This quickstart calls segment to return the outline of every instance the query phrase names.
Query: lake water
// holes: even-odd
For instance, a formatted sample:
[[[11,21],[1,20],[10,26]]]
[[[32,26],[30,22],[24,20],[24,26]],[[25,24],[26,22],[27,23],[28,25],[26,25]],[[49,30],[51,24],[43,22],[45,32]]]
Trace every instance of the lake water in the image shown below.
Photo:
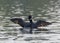
[[[51,0],[50,4],[45,2],[44,0],[44,3],[43,3],[39,2],[39,1],[40,0],[36,1],[40,3],[38,3],[38,4],[33,1],[32,0],[30,4],[30,1],[24,0],[26,1],[23,1],[21,0],[21,3],[17,1],[15,4],[15,0],[14,0],[14,3],[13,2],[13,1],[11,1],[13,4],[12,5],[10,4],[8,4],[4,1],[4,2],[2,1],[3,3],[0,4],[0,6],[3,8],[0,8],[1,12],[0,10],[0,43],[60,43],[60,1],[59,1],[54,4],[53,0],[52,2]],[[40,27],[38,28],[44,29],[48,29],[48,31],[35,31],[34,29],[33,34],[30,34],[26,32],[22,31],[20,31],[20,27],[21,28],[18,24],[15,24],[9,20],[14,17],[19,17],[25,19],[23,20],[28,20],[28,17],[27,16],[31,14],[33,16],[33,20],[35,21],[39,20],[39,19],[48,21],[49,22],[55,22],[53,23],[52,24],[45,27]],[[11,5],[10,7],[9,8],[11,7],[10,11],[9,9],[6,10],[6,5],[5,7],[4,3],[5,2],[7,5],[7,6]],[[7,2],[9,3],[9,1]],[[23,8],[20,8],[21,7]]]
[[[13,23],[8,19],[7,18],[8,18],[10,17],[6,17],[6,19],[5,20],[1,21],[0,28],[0,43],[60,43],[60,18],[59,20],[60,16],[55,17],[54,15],[54,18],[49,19],[45,17],[41,17],[44,18],[46,18],[46,21],[52,22],[52,21],[57,23],[52,23],[51,25],[44,27],[39,27],[41,28],[50,30],[48,31],[35,31],[37,32],[33,31],[33,34],[22,33],[19,29],[22,28],[18,25]],[[22,18],[24,17],[26,16],[22,16]],[[36,19],[38,19],[37,16]]]
[[[4,27],[1,23],[0,30],[0,43],[60,43],[60,24],[59,20],[57,21],[55,22],[57,23],[52,23],[51,25],[44,27],[38,27],[44,29],[48,29],[48,31],[33,31],[33,34],[25,33],[23,33],[24,31],[21,32],[19,29],[22,28],[20,26],[11,22],[10,21],[8,25],[5,21],[5,23],[6,23]],[[59,19],[58,16],[57,18]],[[50,22],[51,22],[51,21],[50,20]]]

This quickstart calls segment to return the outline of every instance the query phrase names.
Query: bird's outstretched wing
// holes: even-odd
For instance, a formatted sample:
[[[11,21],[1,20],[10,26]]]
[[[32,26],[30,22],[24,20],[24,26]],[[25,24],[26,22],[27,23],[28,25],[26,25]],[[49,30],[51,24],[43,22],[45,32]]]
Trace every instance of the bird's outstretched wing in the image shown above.
[[[23,19],[19,18],[14,18],[10,19],[11,21],[18,24],[23,27],[24,27],[26,23],[25,22]]]
[[[34,24],[38,27],[45,26],[52,24],[52,23],[47,22],[45,21],[39,20]]]
[[[30,23],[29,22],[25,22],[23,19],[19,18],[13,18],[9,20],[11,20],[11,21],[18,24],[23,27],[30,27]],[[32,24],[32,27],[37,28],[37,27],[46,26],[52,24],[52,23],[40,20],[36,21],[38,22]]]

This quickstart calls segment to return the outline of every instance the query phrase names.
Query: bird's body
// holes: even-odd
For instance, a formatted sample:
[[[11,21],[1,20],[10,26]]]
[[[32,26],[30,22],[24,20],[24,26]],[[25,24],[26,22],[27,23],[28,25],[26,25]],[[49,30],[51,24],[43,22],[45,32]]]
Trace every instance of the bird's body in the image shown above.
[[[21,27],[31,27],[30,24],[31,26],[31,23],[30,22],[26,22],[21,18],[12,18],[11,21],[20,25]],[[35,22],[32,22],[32,27],[33,28],[38,28],[36,27],[46,26],[51,24],[53,24],[45,21],[39,20]]]
[[[46,26],[51,24],[53,24],[42,20],[39,20],[35,22],[32,21],[32,16],[30,16],[32,15],[28,16],[29,22],[25,22],[22,18],[14,18],[10,19],[11,21],[20,25],[21,27],[26,28],[30,28],[30,33],[32,33],[33,29],[36,28],[43,26]]]

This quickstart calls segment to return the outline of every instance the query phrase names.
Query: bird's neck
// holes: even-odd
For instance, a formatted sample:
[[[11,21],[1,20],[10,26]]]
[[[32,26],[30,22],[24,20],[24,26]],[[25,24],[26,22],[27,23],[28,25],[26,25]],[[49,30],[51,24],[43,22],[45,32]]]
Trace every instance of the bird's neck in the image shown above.
[[[33,19],[28,20],[30,21],[30,23],[34,22],[31,20]]]

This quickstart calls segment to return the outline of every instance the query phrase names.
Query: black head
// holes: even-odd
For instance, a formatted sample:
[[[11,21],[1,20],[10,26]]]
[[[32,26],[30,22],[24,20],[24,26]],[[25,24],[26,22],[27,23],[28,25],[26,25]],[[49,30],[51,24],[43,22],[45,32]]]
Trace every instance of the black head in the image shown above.
[[[31,20],[32,18],[31,14],[30,16],[29,14],[28,19]]]

